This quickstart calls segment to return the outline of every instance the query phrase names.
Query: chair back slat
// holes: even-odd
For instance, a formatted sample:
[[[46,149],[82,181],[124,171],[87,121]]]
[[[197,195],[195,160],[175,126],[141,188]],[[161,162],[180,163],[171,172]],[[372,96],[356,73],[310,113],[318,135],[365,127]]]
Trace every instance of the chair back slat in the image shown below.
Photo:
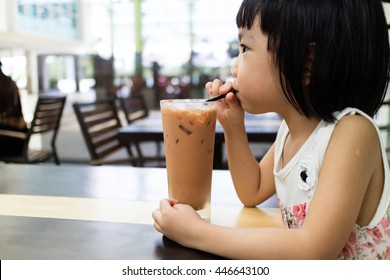
[[[39,94],[31,124],[26,132],[19,132],[20,135],[13,135],[9,134],[5,136],[11,139],[23,139],[23,151],[21,155],[4,158],[1,158],[0,160],[8,162],[31,163],[41,162],[46,160],[53,156],[56,164],[60,164],[56,149],[55,143],[63,111],[66,101],[66,95],[58,94]],[[29,148],[29,144],[32,134],[48,133],[46,132],[52,132],[51,141],[51,150],[41,149],[43,150],[33,150]]]
[[[58,129],[60,124],[60,121],[65,104],[66,96],[58,96],[52,95],[54,96],[40,96],[37,103],[30,129],[32,134],[49,132],[50,131],[54,131]]]
[[[116,117],[111,110],[105,114],[101,113],[98,115],[96,115],[96,118],[86,118],[85,121],[85,125],[89,128],[93,130],[95,127],[95,129],[100,126],[106,126],[111,123],[113,123],[115,127],[115,128],[119,128],[120,126],[118,122],[116,121]]]
[[[140,95],[136,95],[124,98],[119,98],[122,110],[123,110],[127,121],[129,124],[136,120],[147,117],[149,113],[149,111],[142,95],[138,94]]]
[[[118,129],[121,125],[117,112],[114,100],[108,99],[110,100],[101,100],[91,103],[74,103],[73,106],[84,139],[91,157],[91,162],[102,159],[117,151],[126,147],[127,149],[127,146],[119,142],[118,137]],[[129,151],[128,149],[129,156],[131,156]]]
[[[101,141],[97,143],[97,149],[96,149],[98,156],[99,159],[101,159],[115,152],[119,149],[121,149],[124,147],[123,146],[119,141],[115,140],[112,138],[107,138],[103,140],[105,141]]]
[[[90,136],[91,134],[92,139],[96,139],[104,137],[106,135],[112,134],[116,136],[117,138],[117,130],[119,127],[115,124],[113,125],[109,123],[105,123],[100,126],[97,126],[90,130],[89,129]]]

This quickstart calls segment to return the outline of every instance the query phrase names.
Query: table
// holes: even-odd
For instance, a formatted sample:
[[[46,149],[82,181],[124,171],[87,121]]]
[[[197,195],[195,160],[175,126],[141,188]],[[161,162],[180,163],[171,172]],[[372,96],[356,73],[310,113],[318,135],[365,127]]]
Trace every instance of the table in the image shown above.
[[[158,207],[158,202],[167,195],[166,168],[141,168],[122,166],[97,166],[63,165],[59,166],[45,165],[32,165],[0,164],[0,259],[25,259],[29,260],[56,259],[62,260],[77,259],[105,260],[114,259],[120,260],[161,259],[221,259],[220,257],[203,252],[183,247],[164,237],[153,228],[152,211]],[[277,205],[274,198],[267,201],[258,208],[244,208],[236,197],[229,171],[213,170],[213,179],[211,217],[211,223],[235,227],[281,227],[282,223]]]
[[[119,129],[118,132],[118,137],[120,141],[124,143],[148,141],[158,141],[163,142],[163,136],[162,121],[160,111],[152,111],[148,117],[136,121]],[[245,113],[245,123],[247,136],[250,143],[271,143],[275,140],[281,121],[281,119],[279,115],[275,113],[270,113],[258,115],[254,115]],[[214,169],[224,169],[223,158],[223,154],[224,134],[222,126],[218,123],[217,124],[216,129],[214,155]]]

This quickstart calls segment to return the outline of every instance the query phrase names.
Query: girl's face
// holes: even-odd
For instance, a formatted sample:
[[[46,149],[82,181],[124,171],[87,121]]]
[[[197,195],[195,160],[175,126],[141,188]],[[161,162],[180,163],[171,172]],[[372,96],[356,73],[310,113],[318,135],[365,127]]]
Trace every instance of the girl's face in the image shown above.
[[[241,27],[238,34],[240,46],[240,53],[231,70],[232,74],[236,79],[233,83],[234,88],[238,91],[237,96],[244,110],[250,113],[257,114],[272,111],[277,111],[280,102],[280,97],[283,96],[279,82],[278,72],[272,61],[272,56],[267,49],[268,37],[262,33],[257,19],[250,30]]]

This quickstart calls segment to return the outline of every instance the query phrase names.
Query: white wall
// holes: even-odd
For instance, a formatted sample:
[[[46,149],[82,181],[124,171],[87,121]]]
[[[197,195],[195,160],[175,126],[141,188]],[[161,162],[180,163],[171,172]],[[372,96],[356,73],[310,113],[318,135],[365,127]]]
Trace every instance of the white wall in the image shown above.
[[[2,0],[4,1],[0,1],[0,32],[4,32],[8,30],[7,17],[7,5],[8,1]]]

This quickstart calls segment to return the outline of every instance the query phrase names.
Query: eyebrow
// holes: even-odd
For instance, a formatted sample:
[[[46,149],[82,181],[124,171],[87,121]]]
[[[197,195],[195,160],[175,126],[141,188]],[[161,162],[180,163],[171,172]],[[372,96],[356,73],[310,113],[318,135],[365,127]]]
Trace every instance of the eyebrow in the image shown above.
[[[238,33],[238,40],[241,41],[243,35],[242,34],[243,32],[241,28]]]
[[[241,41],[243,37],[247,37],[249,39],[254,39],[253,33],[252,35],[250,32],[249,33],[247,29],[244,29],[240,28],[238,34],[238,40]]]

